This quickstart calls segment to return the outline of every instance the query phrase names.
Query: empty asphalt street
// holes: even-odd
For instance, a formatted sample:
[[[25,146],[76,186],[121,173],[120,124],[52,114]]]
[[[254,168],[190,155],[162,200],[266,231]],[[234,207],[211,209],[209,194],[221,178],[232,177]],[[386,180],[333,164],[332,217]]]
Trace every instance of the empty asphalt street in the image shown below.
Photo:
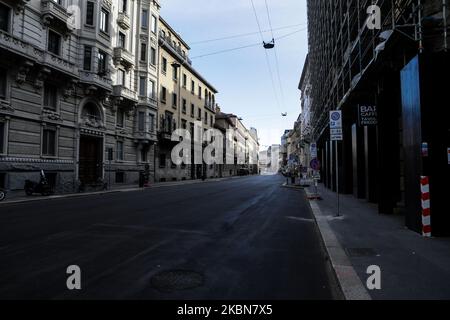
[[[329,269],[314,220],[303,191],[283,188],[283,178],[279,176],[255,176],[221,181],[150,188],[142,191],[124,192],[13,204],[0,204],[0,299],[216,299],[335,299],[337,290]],[[67,290],[67,266],[78,265],[81,271],[81,290]]]

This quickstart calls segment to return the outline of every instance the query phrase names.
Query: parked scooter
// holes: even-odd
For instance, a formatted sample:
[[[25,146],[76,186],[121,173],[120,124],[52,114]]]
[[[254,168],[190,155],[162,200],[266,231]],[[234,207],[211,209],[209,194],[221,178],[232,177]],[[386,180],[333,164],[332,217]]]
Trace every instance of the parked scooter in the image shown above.
[[[30,180],[26,180],[25,182],[25,186],[24,187],[26,195],[30,196],[35,193],[39,193],[44,196],[49,196],[52,192],[51,187],[48,182],[44,172],[45,171],[41,170],[40,175],[40,180],[39,182],[35,182]]]
[[[0,189],[0,202],[4,200],[6,197],[7,191],[3,189]]]

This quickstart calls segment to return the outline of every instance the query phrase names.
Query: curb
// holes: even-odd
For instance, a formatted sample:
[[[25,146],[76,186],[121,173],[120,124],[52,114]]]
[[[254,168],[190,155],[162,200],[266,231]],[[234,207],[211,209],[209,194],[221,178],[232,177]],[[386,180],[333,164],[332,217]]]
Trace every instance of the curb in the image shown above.
[[[344,296],[345,300],[373,300],[363,284],[352,265],[349,258],[340,244],[335,234],[332,230],[325,216],[320,209],[317,202],[308,200],[321,236],[323,244],[330,260],[332,268],[335,274],[337,281]]]

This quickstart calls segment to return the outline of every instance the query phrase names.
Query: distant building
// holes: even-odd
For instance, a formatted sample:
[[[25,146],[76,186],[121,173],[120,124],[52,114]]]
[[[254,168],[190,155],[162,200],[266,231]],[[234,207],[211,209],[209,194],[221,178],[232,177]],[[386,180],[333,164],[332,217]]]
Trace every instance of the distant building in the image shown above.
[[[239,117],[233,114],[228,114],[221,112],[220,107],[217,107],[216,120],[216,128],[222,131],[224,135],[225,142],[229,144],[229,150],[233,150],[232,154],[234,155],[234,164],[226,164],[222,167],[220,169],[223,176],[228,176],[243,174],[259,174],[259,141],[256,128],[247,129],[242,122]],[[233,134],[229,137],[226,136],[226,130],[232,130]],[[224,158],[227,154],[226,145],[224,142]]]
[[[159,78],[158,137],[158,150],[156,162],[156,181],[171,181],[215,177],[219,174],[216,165],[195,164],[193,149],[191,155],[192,163],[178,166],[172,163],[171,152],[175,143],[171,141],[172,132],[178,128],[190,130],[193,139],[195,121],[201,123],[202,131],[214,128],[215,120],[215,107],[216,101],[215,96],[218,91],[193,67],[189,55],[190,46],[171,27],[164,19],[160,17],[159,40],[160,55],[158,61]]]

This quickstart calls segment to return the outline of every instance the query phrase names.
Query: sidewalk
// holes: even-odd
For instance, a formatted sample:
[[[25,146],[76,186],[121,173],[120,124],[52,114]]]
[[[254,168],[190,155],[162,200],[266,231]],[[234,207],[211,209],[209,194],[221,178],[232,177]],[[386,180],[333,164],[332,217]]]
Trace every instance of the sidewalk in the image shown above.
[[[336,217],[337,198],[336,194],[320,185],[319,192],[323,200],[310,202],[320,230],[344,293],[346,288],[361,290],[356,296],[351,294],[346,298],[364,299],[364,295],[369,294],[371,299],[450,299],[450,238],[424,238],[420,235],[404,227],[404,216],[380,215],[377,210],[377,206],[355,198],[350,195],[340,195],[340,204],[342,217]],[[370,265],[378,265],[381,269],[381,290],[369,291],[365,288],[368,275],[366,271]],[[313,193],[312,188],[307,188],[308,193]],[[337,240],[333,245],[333,237]],[[345,267],[346,261],[351,263]]]
[[[127,192],[141,191],[156,188],[185,185],[204,183],[217,182],[227,180],[240,178],[244,178],[246,176],[231,176],[231,177],[208,179],[204,180],[187,180],[181,181],[161,182],[153,183],[148,187],[144,188],[140,188],[135,185],[115,185],[108,190],[100,191],[76,193],[58,194],[53,195],[49,196],[42,196],[38,194],[30,196],[26,196],[24,190],[9,191],[4,201],[0,202],[0,206],[3,204],[7,204],[28,202],[46,200],[69,198],[82,197],[94,195],[99,195],[112,193]]]

